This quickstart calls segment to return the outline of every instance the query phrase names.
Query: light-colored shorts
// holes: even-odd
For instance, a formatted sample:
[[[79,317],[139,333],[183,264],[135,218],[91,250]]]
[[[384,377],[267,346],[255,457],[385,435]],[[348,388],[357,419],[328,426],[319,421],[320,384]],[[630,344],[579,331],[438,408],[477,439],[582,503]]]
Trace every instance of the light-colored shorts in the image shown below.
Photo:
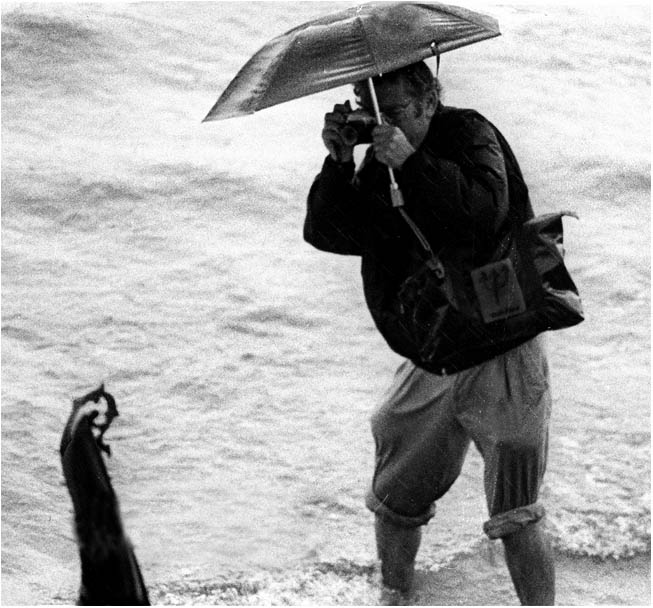
[[[393,383],[371,420],[376,447],[376,464],[372,486],[366,498],[368,508],[401,526],[414,527],[426,524],[434,514],[436,501],[446,493],[460,473],[470,442],[474,442],[485,462],[484,483],[490,519],[484,525],[485,532],[492,538],[503,537],[541,519],[545,509],[536,501],[547,462],[548,430],[551,408],[547,362],[541,341],[539,337],[489,361],[453,375],[441,376],[430,373],[407,361],[399,367]]]

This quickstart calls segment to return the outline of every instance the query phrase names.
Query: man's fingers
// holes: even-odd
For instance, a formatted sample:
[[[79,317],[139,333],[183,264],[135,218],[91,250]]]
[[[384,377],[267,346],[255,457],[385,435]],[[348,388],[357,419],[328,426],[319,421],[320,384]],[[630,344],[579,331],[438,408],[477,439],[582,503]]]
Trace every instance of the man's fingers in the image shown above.
[[[373,141],[374,144],[379,145],[384,144],[392,140],[395,136],[395,132],[396,128],[392,126],[382,124],[375,127],[372,133]]]
[[[374,127],[374,131],[379,134],[391,134],[400,129],[392,125],[381,123],[383,124],[378,124]]]
[[[324,126],[322,132],[322,139],[333,159],[342,162],[349,160],[352,155],[352,143],[345,136],[347,119],[347,115],[351,112],[351,106],[348,100],[343,104],[336,104],[331,112],[326,113],[324,117]]]
[[[396,169],[401,167],[405,161],[415,150],[399,128],[388,125],[380,125],[375,128],[373,132],[373,146],[376,159],[380,162]]]
[[[329,127],[325,127],[322,132],[322,138],[325,145],[329,151],[335,153],[336,156],[340,156],[341,152],[348,146],[344,140],[340,129]]]
[[[336,125],[326,124],[322,132],[323,138],[331,140],[335,140],[341,142],[342,142],[342,137],[341,128]]]
[[[325,114],[325,122],[330,121],[339,124],[345,124],[347,115],[352,111],[349,101],[344,104],[336,104],[331,112]]]

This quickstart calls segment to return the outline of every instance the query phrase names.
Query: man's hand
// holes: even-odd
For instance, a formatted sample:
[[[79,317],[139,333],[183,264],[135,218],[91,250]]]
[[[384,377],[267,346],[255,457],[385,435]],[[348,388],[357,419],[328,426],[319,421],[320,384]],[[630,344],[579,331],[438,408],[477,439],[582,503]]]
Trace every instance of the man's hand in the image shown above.
[[[351,102],[347,101],[343,104],[336,104],[331,112],[326,114],[322,136],[323,141],[333,160],[339,163],[353,161],[353,146],[347,143],[343,133],[343,129],[346,124],[346,117],[352,110],[350,103]]]
[[[416,150],[410,143],[402,131],[397,127],[386,124],[382,124],[375,127],[373,133],[373,144],[375,157],[380,162],[394,169],[398,169],[402,167],[404,163]]]

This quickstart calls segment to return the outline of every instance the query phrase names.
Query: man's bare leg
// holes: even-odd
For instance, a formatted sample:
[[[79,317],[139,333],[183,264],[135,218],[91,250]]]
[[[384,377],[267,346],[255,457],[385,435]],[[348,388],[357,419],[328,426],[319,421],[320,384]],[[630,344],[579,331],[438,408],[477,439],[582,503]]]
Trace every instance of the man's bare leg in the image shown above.
[[[517,594],[522,605],[554,605],[555,589],[555,570],[553,552],[549,541],[542,529],[541,521],[527,526],[516,532],[502,538],[505,550],[506,562],[514,584]]]
[[[387,587],[405,593],[409,591],[413,582],[415,560],[421,539],[421,527],[410,528],[398,526],[382,516],[377,515],[375,519],[375,527],[378,556],[381,561],[381,567],[383,582]]]

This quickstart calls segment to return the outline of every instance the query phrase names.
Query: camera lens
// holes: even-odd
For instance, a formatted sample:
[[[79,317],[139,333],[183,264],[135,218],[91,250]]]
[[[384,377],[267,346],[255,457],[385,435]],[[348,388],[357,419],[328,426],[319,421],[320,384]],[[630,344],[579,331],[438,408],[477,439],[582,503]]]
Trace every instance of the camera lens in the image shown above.
[[[341,131],[341,135],[345,144],[349,146],[354,146],[358,141],[358,133],[356,129],[350,125],[346,125],[348,126],[343,127]]]

